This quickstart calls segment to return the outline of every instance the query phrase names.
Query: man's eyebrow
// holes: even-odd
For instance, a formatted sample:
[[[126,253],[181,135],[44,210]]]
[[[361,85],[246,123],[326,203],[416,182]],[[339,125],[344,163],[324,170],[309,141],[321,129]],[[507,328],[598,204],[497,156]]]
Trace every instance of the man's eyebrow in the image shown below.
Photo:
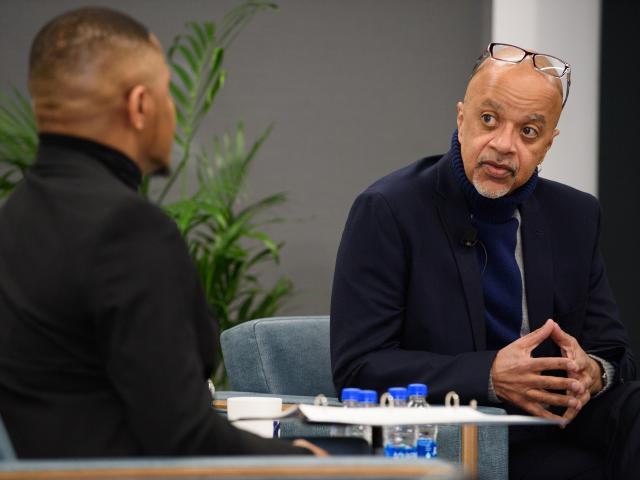
[[[479,105],[483,107],[488,107],[496,111],[499,111],[503,109],[502,105],[490,99],[486,99]]]
[[[544,115],[540,114],[532,114],[528,116],[528,118],[530,121],[534,121],[539,123],[543,125],[543,126],[546,125],[546,119]]]
[[[501,104],[493,100],[489,99],[486,99],[481,102],[480,106],[489,108],[498,112],[502,111],[504,109]],[[531,121],[540,123],[541,125],[546,126],[546,119],[544,115],[536,113],[532,113],[534,114],[527,115],[527,121]]]

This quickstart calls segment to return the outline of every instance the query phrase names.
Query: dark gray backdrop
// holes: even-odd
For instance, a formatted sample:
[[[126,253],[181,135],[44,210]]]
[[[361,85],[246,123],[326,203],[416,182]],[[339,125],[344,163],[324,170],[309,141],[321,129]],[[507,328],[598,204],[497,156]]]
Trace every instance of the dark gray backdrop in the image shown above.
[[[281,268],[264,272],[267,279],[284,273],[294,279],[298,292],[285,313],[320,314],[328,312],[334,258],[348,210],[354,197],[375,179],[423,156],[446,151],[455,123],[455,103],[462,98],[466,79],[477,56],[490,38],[490,0],[280,0],[280,12],[260,14],[239,37],[227,56],[228,81],[213,111],[213,119],[203,127],[202,141],[233,127],[239,119],[244,121],[251,139],[273,122],[276,128],[258,156],[250,180],[252,196],[288,190],[291,202],[279,212],[290,220],[270,231],[276,238],[286,240]],[[166,48],[188,20],[220,19],[223,13],[240,2],[216,0],[117,0],[97,2],[74,0],[0,0],[0,86],[26,86],[28,48],[35,33],[49,18],[77,6],[101,4],[117,8],[137,18],[157,34]]]
[[[638,113],[640,109],[640,95],[638,91],[637,61],[629,55],[629,49],[637,45],[637,26],[640,22],[640,4],[632,0],[615,2],[603,2],[602,18],[601,83],[600,113],[599,190],[603,212],[602,229],[602,245],[609,278],[623,319],[629,332],[637,361],[640,353],[640,306],[638,300],[638,284],[637,275],[640,270],[640,250],[638,246],[639,230],[637,213],[640,206],[640,171],[637,166],[638,159],[637,148]]]

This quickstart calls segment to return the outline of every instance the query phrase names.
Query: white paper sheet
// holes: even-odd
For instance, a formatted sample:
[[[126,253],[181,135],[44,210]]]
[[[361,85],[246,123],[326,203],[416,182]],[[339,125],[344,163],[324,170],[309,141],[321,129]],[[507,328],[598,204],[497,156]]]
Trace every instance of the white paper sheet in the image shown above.
[[[298,409],[309,422],[370,425],[377,426],[411,424],[560,424],[560,422],[537,417],[521,415],[495,415],[482,413],[470,407],[448,407],[436,406],[428,408],[396,408],[384,407],[362,408],[351,408],[308,405],[299,405]]]

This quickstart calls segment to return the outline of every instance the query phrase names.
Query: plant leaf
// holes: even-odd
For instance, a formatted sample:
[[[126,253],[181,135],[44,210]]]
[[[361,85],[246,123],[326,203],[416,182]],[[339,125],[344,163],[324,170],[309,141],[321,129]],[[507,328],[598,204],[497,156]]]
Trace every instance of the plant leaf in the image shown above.
[[[176,63],[172,63],[171,65],[173,69],[180,78],[183,84],[189,92],[193,92],[194,81],[191,77],[189,73],[180,65]]]

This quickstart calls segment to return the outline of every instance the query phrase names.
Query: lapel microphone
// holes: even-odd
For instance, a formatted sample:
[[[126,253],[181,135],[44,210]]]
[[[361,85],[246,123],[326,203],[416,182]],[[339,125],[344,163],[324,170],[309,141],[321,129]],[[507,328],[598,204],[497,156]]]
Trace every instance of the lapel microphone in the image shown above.
[[[468,226],[464,231],[461,237],[460,243],[464,246],[470,248],[475,246],[478,242],[478,233],[477,229],[472,226]]]

